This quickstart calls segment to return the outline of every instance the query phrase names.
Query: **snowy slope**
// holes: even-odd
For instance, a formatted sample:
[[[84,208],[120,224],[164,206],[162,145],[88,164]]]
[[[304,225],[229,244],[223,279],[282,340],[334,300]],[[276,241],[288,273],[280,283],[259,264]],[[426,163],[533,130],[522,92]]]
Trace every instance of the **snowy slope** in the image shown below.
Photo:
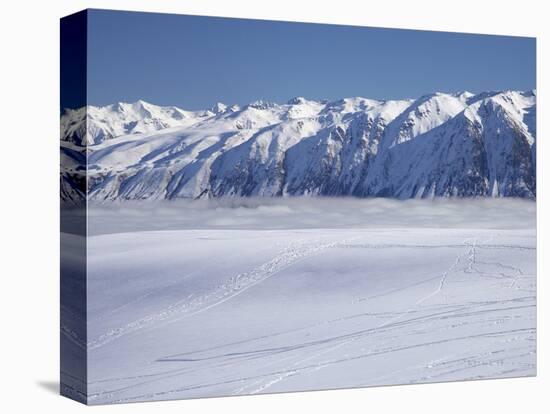
[[[118,103],[104,107],[88,106],[87,109],[66,110],[61,119],[61,139],[79,145],[94,145],[122,135],[137,134],[156,131],[175,126],[189,126],[201,118],[211,113],[205,112],[197,113],[183,110],[176,107],[163,107],[150,104],[141,100],[134,103]],[[85,123],[86,127],[82,128]]]
[[[87,197],[93,200],[130,199],[168,199],[231,196],[345,195],[364,197],[379,196],[402,198],[445,196],[536,197],[535,165],[536,113],[536,96],[534,92],[503,91],[474,94],[466,92],[454,94],[436,93],[423,96],[416,100],[380,101],[356,97],[329,102],[312,101],[301,97],[293,98],[285,104],[258,101],[242,107],[218,104],[206,111],[190,112],[174,107],[160,107],[140,101],[132,104],[117,104],[66,112],[62,118],[63,183],[65,201],[73,198],[77,171],[82,168],[82,154],[86,154],[88,173]]]
[[[535,202],[517,199],[433,200],[265,198],[236,207],[235,200],[208,200],[90,206],[87,245],[87,336],[77,329],[80,306],[70,288],[64,291],[67,306],[62,338],[67,350],[87,349],[87,402],[93,404],[386,385],[536,375],[536,261]],[[74,252],[78,236],[65,234],[62,240],[65,252]],[[79,387],[72,370],[62,373],[62,387]],[[68,254],[63,268],[68,269],[79,259]]]

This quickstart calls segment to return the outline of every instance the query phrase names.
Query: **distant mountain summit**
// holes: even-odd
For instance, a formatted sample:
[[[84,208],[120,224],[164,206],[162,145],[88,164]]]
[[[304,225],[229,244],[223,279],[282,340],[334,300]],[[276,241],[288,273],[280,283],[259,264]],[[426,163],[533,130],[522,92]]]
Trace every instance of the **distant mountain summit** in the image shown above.
[[[475,94],[464,92],[455,94],[437,93],[425,95],[415,100],[374,100],[357,97],[328,102],[295,97],[284,104],[258,101],[242,107],[220,103],[205,111],[186,111],[176,107],[162,107],[141,101],[66,111],[61,118],[62,198],[66,201],[85,196],[91,200],[145,200],[234,196],[296,196],[305,195],[412,198],[451,197],[512,197],[535,198],[536,92],[501,91]],[[86,186],[81,183],[84,169],[89,174]]]

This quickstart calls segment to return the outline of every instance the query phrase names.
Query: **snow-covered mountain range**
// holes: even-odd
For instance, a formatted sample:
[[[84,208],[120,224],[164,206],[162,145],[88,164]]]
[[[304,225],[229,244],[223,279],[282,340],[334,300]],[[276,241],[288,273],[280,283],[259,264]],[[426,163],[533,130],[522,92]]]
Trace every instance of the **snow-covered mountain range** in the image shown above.
[[[442,196],[536,197],[535,158],[536,92],[501,91],[476,94],[465,92],[456,94],[436,93],[423,96],[415,100],[393,100],[383,101],[354,97],[331,102],[309,100],[299,97],[282,104],[258,101],[242,107],[218,104],[206,111],[188,111],[175,107],[160,107],[142,101],[64,111],[61,120],[62,200],[69,201],[87,196],[91,200],[122,200],[204,198],[227,196],[281,196],[308,195],[413,198],[428,198]]]

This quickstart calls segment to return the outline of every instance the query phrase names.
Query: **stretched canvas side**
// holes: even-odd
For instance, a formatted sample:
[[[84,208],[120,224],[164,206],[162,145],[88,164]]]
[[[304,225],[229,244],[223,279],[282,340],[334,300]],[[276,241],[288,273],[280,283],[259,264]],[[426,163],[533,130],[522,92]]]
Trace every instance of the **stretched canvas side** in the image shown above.
[[[87,295],[86,284],[87,270],[86,251],[87,247],[86,186],[86,142],[76,137],[86,137],[87,71],[87,11],[83,11],[61,19],[60,27],[61,59],[61,91],[60,95],[61,131],[71,130],[71,135],[75,140],[71,143],[64,142],[60,149],[60,222],[61,226],[60,271],[60,298],[61,302],[60,315],[60,391],[62,395],[83,403],[87,403],[87,392],[88,370],[86,345],[87,339],[86,323],[87,319]],[[67,114],[72,114],[70,123],[66,124]]]

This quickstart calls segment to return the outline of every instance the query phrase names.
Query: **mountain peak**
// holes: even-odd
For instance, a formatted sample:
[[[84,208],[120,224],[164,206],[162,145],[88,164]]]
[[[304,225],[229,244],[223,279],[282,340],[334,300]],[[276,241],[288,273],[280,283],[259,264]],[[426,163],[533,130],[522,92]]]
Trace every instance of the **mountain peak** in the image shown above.
[[[265,110],[277,107],[278,106],[276,103],[268,101],[261,100],[257,100],[247,105],[247,107],[256,109]]]
[[[307,102],[306,98],[305,98],[301,96],[297,96],[288,100],[287,103],[289,105],[296,105],[303,104]]]
[[[226,104],[219,102],[216,103],[216,104],[211,107],[210,111],[214,113],[215,114],[221,114],[227,111],[228,108]]]
[[[475,94],[469,91],[465,90],[458,92],[455,95],[456,97],[465,101],[470,98],[474,96]]]

